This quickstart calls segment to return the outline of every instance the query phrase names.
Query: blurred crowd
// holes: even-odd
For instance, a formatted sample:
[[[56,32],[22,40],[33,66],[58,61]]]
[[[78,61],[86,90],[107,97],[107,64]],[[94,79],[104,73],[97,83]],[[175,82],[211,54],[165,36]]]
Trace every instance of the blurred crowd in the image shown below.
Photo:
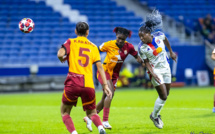
[[[200,18],[199,21],[200,25],[200,29],[201,33],[205,39],[207,39],[210,43],[215,44],[215,19],[212,18],[211,14],[206,14],[208,15],[204,18]]]

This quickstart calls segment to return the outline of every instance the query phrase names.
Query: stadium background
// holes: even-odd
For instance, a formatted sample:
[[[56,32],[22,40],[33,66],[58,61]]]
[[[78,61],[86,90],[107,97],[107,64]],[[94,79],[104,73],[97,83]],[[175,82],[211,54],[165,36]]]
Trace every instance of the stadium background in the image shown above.
[[[7,107],[6,99],[12,97],[3,93],[8,92],[17,92],[48,91],[62,91],[64,86],[63,84],[68,70],[67,64],[60,63],[56,55],[59,48],[68,38],[77,37],[74,33],[76,22],[85,21],[90,25],[90,30],[89,39],[98,46],[103,42],[110,40],[114,40],[116,38],[113,32],[114,27],[119,26],[127,28],[133,32],[132,37],[126,40],[132,43],[136,49],[139,42],[138,30],[145,18],[153,9],[157,9],[162,13],[164,25],[163,30],[169,40],[173,50],[177,53],[178,57],[177,63],[170,62],[175,82],[175,86],[185,86],[192,91],[196,92],[195,87],[198,91],[200,96],[203,92],[204,88],[197,88],[202,82],[204,86],[212,86],[214,81],[213,76],[213,70],[215,63],[210,57],[212,51],[214,47],[213,42],[202,34],[203,21],[207,14],[212,14],[212,22],[214,21],[215,9],[215,0],[152,0],[76,0],[0,0],[0,90],[2,100],[1,108]],[[31,18],[35,23],[35,28],[33,32],[28,34],[22,33],[18,27],[18,23],[23,18]],[[133,57],[129,57],[126,61],[132,74],[138,65],[133,59]],[[213,97],[212,92],[213,88],[209,87],[211,96],[204,108],[210,104],[212,109]],[[20,98],[10,100],[16,102],[23,98],[20,94]],[[142,85],[139,89],[146,89]],[[101,90],[99,85],[96,90]],[[214,132],[215,130],[210,130],[207,132]],[[187,92],[183,88],[182,92]],[[4,114],[1,113],[2,120]],[[33,133],[29,129],[28,133]],[[193,100],[198,101],[199,98]],[[7,131],[0,131],[3,133]],[[42,131],[37,133],[43,133]]]

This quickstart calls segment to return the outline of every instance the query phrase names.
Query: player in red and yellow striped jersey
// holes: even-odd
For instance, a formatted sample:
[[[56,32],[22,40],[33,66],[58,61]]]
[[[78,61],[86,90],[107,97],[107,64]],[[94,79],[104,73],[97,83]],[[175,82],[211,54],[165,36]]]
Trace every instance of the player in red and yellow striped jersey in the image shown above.
[[[126,41],[126,38],[131,36],[131,31],[121,27],[117,27],[113,30],[116,34],[116,40],[112,40],[104,43],[100,46],[99,45],[99,50],[102,52],[106,52],[107,54],[103,64],[104,71],[105,71],[108,84],[109,87],[112,92],[112,95],[114,95],[114,92],[116,87],[116,83],[118,79],[120,70],[122,66],[124,61],[129,54],[133,56],[138,62],[142,63],[142,62],[138,56],[138,54],[133,45],[130,43]],[[97,104],[96,108],[98,114],[103,108],[103,125],[106,129],[110,129],[112,128],[108,121],[110,108],[111,103],[112,99],[108,98],[105,92],[103,92],[103,95],[101,101]],[[87,124],[88,129],[92,128],[91,127],[91,125],[89,125],[91,121],[87,118],[85,117],[84,119]],[[101,79],[101,75],[98,71],[97,73],[98,79],[101,84],[103,84],[102,80]]]
[[[69,67],[69,72],[65,81],[64,86],[65,84],[64,92],[62,98],[61,109],[61,113],[64,123],[71,134],[77,134],[72,120],[70,116],[70,112],[73,106],[76,106],[78,97],[81,97],[84,111],[86,111],[86,114],[93,122],[98,128],[100,134],[105,134],[105,131],[102,125],[101,118],[96,114],[95,97],[95,93],[93,79],[92,65],[95,63],[98,69],[98,70],[102,77],[103,85],[104,90],[108,97],[108,98],[112,98],[112,93],[108,87],[107,82],[103,68],[101,63],[100,58],[99,52],[96,45],[95,45],[87,39],[89,32],[89,27],[87,23],[83,22],[77,23],[75,32],[77,36],[77,38],[67,40],[58,51],[58,57],[61,62],[65,62],[67,60]]]

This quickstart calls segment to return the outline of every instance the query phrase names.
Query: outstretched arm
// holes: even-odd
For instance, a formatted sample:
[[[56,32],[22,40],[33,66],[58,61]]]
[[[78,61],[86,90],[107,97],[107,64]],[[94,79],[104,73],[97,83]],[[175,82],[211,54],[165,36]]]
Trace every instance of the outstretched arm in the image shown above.
[[[152,78],[153,76],[155,80],[160,84],[161,84],[160,81],[159,77],[154,73],[152,68],[150,64],[148,59],[144,59],[144,62],[147,69],[152,76]]]
[[[173,52],[169,42],[167,38],[165,37],[164,43],[168,49],[170,53],[170,57],[176,62],[176,58],[177,58],[175,53]]]

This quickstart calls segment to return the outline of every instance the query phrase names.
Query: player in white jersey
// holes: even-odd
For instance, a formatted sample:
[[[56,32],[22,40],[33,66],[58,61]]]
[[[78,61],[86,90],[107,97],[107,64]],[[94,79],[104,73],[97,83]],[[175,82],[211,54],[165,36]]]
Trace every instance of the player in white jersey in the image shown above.
[[[151,81],[153,85],[156,89],[158,93],[159,96],[155,102],[154,109],[150,116],[150,118],[154,123],[154,125],[158,128],[162,129],[163,127],[163,123],[161,119],[160,112],[166,101],[168,96],[171,84],[171,73],[167,53],[165,49],[165,45],[167,47],[170,53],[170,57],[174,60],[176,61],[176,55],[172,50],[168,40],[162,32],[157,32],[153,34],[151,33],[158,29],[162,28],[162,17],[158,11],[154,10],[151,14],[146,17],[146,20],[144,24],[140,27],[139,32],[139,36],[141,41],[138,47],[138,53],[141,58],[144,62],[151,78]]]

